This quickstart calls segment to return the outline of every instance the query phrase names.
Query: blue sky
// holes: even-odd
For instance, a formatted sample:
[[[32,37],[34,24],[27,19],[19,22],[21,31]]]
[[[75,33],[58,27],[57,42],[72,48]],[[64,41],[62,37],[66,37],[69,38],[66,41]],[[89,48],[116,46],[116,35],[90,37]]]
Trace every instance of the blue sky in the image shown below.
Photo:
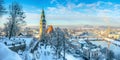
[[[23,7],[23,11],[24,10],[26,15],[26,19],[25,19],[27,23],[28,26],[35,25],[33,26],[38,26],[39,24],[40,16],[42,7],[43,8],[44,8],[46,16],[47,24],[50,25],[104,25],[119,26],[120,20],[120,4],[119,0],[5,0],[5,3],[6,9],[10,3],[11,4],[12,1],[16,1],[20,3]],[[1,24],[5,23],[7,20],[6,21],[7,15],[4,15],[2,19],[4,20]]]

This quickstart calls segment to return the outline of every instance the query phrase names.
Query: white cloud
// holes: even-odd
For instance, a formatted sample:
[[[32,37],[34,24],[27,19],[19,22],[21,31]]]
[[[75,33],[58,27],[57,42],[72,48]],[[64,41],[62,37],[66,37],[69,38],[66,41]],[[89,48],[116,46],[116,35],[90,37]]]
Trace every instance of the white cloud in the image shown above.
[[[81,3],[76,6],[76,7],[80,8],[84,6],[84,5],[85,4]]]
[[[77,4],[71,3],[66,3],[68,4],[64,6],[59,4],[59,3],[55,0],[51,0],[51,3],[58,3],[56,6],[57,7],[47,7],[47,9],[45,9],[46,16],[46,20],[50,23],[53,23],[55,21],[67,22],[71,24],[71,23],[74,24],[83,24],[81,23],[85,24],[83,23],[88,24],[93,24],[93,22],[96,24],[105,24],[104,17],[108,17],[109,20],[111,25],[118,23],[120,23],[120,4],[114,4],[110,2],[103,2],[99,1],[94,3],[89,4],[81,3]],[[25,11],[27,12],[26,14],[26,18],[25,20],[29,23],[27,24],[31,23],[31,25],[34,25],[39,23],[40,17],[41,9],[37,8],[39,9],[33,10],[33,12]],[[57,24],[56,22],[55,24]],[[77,9],[79,10],[76,10]]]
[[[120,18],[120,9],[118,9],[120,6],[119,4],[114,4],[110,2],[103,2],[99,1],[99,2],[88,4],[82,3],[76,4],[78,5],[71,3],[70,3],[66,6],[62,6],[50,7],[46,10],[47,12],[47,19],[52,20],[67,20],[71,23],[74,21],[78,21],[81,22],[79,21],[83,22],[81,21],[88,22],[92,22],[90,21],[100,24],[98,23],[102,24],[105,24],[104,18],[107,17],[108,17],[108,22],[109,20],[111,25],[115,24],[115,21],[117,21],[117,23],[120,23],[119,18],[120,20],[119,16]],[[78,9],[81,11],[76,11],[73,9]],[[81,10],[82,8],[82,12]],[[72,22],[70,22],[71,20]]]
[[[25,20],[32,20],[30,21],[35,20],[41,19],[40,18],[40,14],[34,13],[26,13],[26,17]]]

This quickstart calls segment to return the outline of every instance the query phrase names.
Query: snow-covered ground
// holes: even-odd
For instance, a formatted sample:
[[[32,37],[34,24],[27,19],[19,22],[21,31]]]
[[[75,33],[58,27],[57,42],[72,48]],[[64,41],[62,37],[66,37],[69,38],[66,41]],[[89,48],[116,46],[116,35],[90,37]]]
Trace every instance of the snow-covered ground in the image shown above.
[[[50,47],[52,46],[47,46],[45,50],[45,46],[42,46],[38,49],[39,50],[34,53],[40,56],[38,60],[56,60],[56,55],[55,56],[55,52],[53,48]],[[75,57],[71,54],[66,53],[65,56],[66,59],[69,60],[85,60],[81,57],[77,58]],[[63,58],[63,57],[59,59],[57,59],[58,60],[62,60]],[[41,54],[38,54],[39,53]],[[63,55],[63,54],[62,53],[62,55]]]
[[[26,42],[27,46],[29,46],[32,39],[33,41],[33,38],[32,38],[21,38],[24,39]]]
[[[39,52],[38,56],[39,54],[39,57],[40,55],[39,60],[54,60],[54,56],[55,57],[53,48],[49,47],[51,46],[46,46],[46,48],[45,50],[45,46],[42,46],[38,49],[39,50],[34,53],[38,53]],[[37,58],[37,55],[36,56]]]
[[[14,52],[9,49],[8,49],[7,45],[6,47],[3,43],[0,43],[0,60],[22,60],[18,54]]]
[[[33,52],[35,53],[31,53],[30,50],[30,44],[33,39],[34,38],[15,38],[16,41],[23,40],[24,40],[26,44],[26,48],[25,51],[20,51],[17,53],[14,52],[9,49],[8,50],[8,46],[6,46],[2,43],[4,42],[1,42],[0,47],[1,48],[0,51],[0,60],[34,60],[32,59],[39,60],[56,60],[56,59],[55,49],[49,45],[48,46],[47,45],[45,49],[45,43],[43,46],[39,44],[38,48],[36,48],[38,49]],[[72,54],[70,53],[66,53],[66,58],[65,56],[66,60],[85,60],[81,57],[76,57]],[[6,38],[2,40],[9,42],[8,43],[10,44],[14,42],[9,40],[9,39]],[[86,43],[84,42],[86,41],[81,40],[77,43],[82,42]],[[63,55],[60,59],[57,59],[58,60],[62,60],[63,59]]]

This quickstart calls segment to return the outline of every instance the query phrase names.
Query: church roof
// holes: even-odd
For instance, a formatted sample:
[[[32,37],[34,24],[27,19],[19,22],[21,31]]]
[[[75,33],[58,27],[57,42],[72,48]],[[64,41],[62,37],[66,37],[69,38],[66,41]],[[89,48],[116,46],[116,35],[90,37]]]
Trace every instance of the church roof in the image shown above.
[[[46,31],[47,33],[51,33],[53,30],[53,26],[51,24]]]

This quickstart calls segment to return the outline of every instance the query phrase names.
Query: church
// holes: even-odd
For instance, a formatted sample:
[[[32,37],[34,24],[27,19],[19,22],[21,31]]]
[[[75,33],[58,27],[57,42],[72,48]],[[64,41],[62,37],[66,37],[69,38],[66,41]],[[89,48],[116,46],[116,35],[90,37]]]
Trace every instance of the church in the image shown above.
[[[53,31],[53,26],[51,25],[47,27],[45,16],[45,13],[43,9],[42,9],[40,21],[40,27],[39,32],[39,36],[41,39],[44,35]]]
[[[42,37],[45,33],[46,27],[46,23],[44,10],[42,10],[41,14],[40,27],[39,32],[39,36]]]

